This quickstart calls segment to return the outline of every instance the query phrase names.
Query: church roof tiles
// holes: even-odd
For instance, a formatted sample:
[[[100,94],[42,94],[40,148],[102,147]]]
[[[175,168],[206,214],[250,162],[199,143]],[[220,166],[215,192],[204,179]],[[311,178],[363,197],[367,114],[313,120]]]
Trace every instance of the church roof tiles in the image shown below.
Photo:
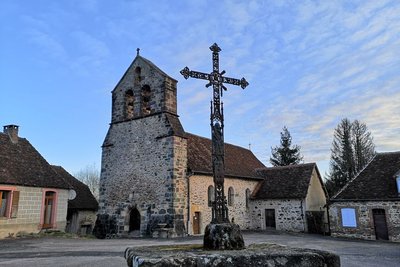
[[[265,167],[255,156],[250,150],[237,146],[225,143],[225,177],[235,177],[246,178],[261,179],[261,178],[254,169]],[[187,153],[189,170],[194,173],[201,174],[212,175],[212,165],[211,158],[212,148],[210,139],[198,136],[190,133],[186,133],[188,148]]]

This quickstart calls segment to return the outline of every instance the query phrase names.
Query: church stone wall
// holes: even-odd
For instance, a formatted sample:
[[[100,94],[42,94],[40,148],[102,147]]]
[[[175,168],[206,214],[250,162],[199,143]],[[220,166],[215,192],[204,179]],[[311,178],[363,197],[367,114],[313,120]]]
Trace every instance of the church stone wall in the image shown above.
[[[164,74],[154,66],[151,65],[146,62],[140,57],[137,57],[134,61],[120,81],[112,93],[112,122],[119,122],[128,120],[132,118],[137,118],[151,114],[165,111],[175,114],[177,113],[177,102],[176,98],[177,90],[176,91],[177,82]],[[126,97],[126,93],[130,89],[133,93],[133,113],[131,117],[127,115]],[[149,108],[149,113],[143,113],[143,89],[147,85],[150,92],[148,96],[150,100],[148,104]]]
[[[306,229],[306,225],[304,213],[305,208],[304,201],[293,199],[278,199],[276,200],[254,200],[250,201],[250,219],[252,223],[251,229],[258,230],[266,230],[266,220],[265,215],[266,213],[266,209],[275,209],[276,230],[295,232],[304,232]]]
[[[211,208],[208,204],[208,187],[214,185],[212,176],[202,175],[193,175],[189,177],[190,185],[190,221],[188,226],[189,234],[193,234],[193,217],[195,216],[195,212],[200,212],[200,234],[204,234],[205,226],[211,222]],[[224,192],[226,197],[228,197],[228,190],[231,186],[234,190],[234,201],[233,206],[228,206],[230,221],[233,217],[235,223],[239,225],[242,230],[251,229],[252,223],[249,215],[250,207],[246,207],[246,189],[250,189],[252,193],[259,181],[255,180],[225,177],[224,186]]]
[[[175,215],[185,208],[183,198],[175,194],[178,189],[181,194],[185,194],[184,171],[182,166],[187,164],[183,159],[185,147],[185,141],[178,137],[170,136],[170,128],[165,114],[159,114],[138,119],[111,125],[103,146],[101,179],[100,180],[100,193],[99,214],[106,214],[115,215],[117,222],[117,235],[127,234],[129,230],[130,211],[135,208],[141,213],[141,224],[140,231],[141,235],[151,235],[154,229],[158,228],[160,224],[166,224],[166,227],[174,227]],[[175,231],[174,234],[181,235],[184,233]],[[181,220],[181,212],[177,219]],[[174,150],[175,145],[179,148]],[[177,157],[173,158],[175,152]]]
[[[400,201],[350,201],[348,202],[334,202],[330,205],[329,210],[331,235],[335,237],[344,237],[374,240],[376,239],[375,233],[374,222],[372,212],[373,209],[385,209],[386,221],[388,229],[389,240],[391,241],[400,242]],[[352,208],[355,210],[356,222],[356,227],[343,227],[342,224],[341,208]]]

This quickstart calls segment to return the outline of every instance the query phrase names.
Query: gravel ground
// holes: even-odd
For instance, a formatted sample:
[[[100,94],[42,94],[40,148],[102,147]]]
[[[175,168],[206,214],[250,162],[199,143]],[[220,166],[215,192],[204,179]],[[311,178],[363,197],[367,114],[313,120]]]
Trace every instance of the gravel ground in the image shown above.
[[[194,244],[202,244],[202,237],[190,237],[165,240],[147,239],[114,239],[110,240],[61,238],[50,238],[29,238],[0,240],[0,266],[28,266],[32,267],[53,266],[127,266],[124,257],[124,252],[127,247],[161,245]],[[266,232],[243,232],[246,245],[262,243],[274,243],[294,247],[320,249],[336,253],[341,257],[342,266],[349,267],[361,266],[366,267],[400,267],[400,243],[340,239],[316,235],[283,233],[275,231]]]

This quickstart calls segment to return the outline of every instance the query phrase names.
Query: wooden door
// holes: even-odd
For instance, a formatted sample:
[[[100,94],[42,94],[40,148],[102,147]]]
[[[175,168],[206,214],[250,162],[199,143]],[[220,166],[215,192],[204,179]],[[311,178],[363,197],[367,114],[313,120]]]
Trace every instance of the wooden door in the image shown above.
[[[193,234],[200,234],[200,212],[195,212],[195,214],[193,218]]]
[[[266,209],[265,212],[266,228],[276,228],[275,213],[275,209]]]
[[[386,219],[385,210],[383,209],[374,209],[372,210],[376,239],[379,240],[387,240],[389,239],[388,235],[388,231]]]
[[[46,192],[45,198],[43,218],[43,228],[51,228],[53,223],[54,211],[55,193],[53,192]]]

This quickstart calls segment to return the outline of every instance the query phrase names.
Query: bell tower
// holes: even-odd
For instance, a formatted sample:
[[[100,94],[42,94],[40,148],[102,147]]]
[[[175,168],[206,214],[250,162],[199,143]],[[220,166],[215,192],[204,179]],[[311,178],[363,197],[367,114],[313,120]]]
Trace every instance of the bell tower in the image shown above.
[[[135,58],[112,92],[112,107],[111,122],[102,147],[102,164],[100,180],[100,193],[98,222],[103,229],[108,229],[105,235],[114,233],[118,236],[131,235],[133,229],[142,236],[156,236],[159,228],[166,228],[162,232],[171,236],[183,236],[186,232],[185,225],[187,205],[186,201],[187,193],[186,170],[187,166],[187,145],[185,133],[177,115],[177,81],[169,76],[150,61],[139,55],[139,50]]]
[[[112,92],[112,123],[117,123],[160,113],[165,112],[175,115],[177,115],[176,91],[177,81],[166,74],[150,61],[142,57],[138,54],[115,88]]]

